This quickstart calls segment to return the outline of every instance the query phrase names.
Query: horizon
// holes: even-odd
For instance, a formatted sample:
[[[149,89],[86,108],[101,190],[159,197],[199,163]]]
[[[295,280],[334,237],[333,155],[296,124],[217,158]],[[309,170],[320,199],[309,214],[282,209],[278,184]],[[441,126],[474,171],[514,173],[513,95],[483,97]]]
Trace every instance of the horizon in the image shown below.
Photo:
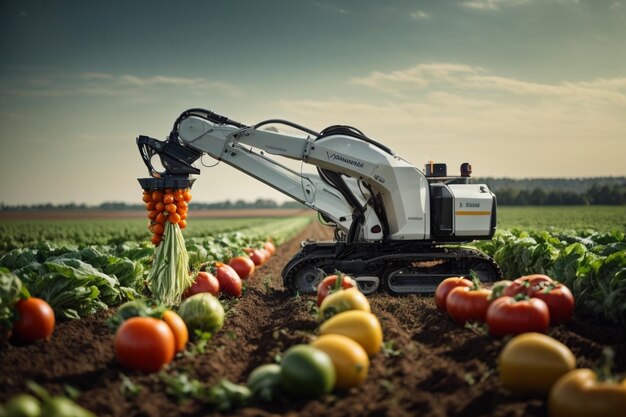
[[[148,176],[134,140],[140,134],[163,139],[182,110],[195,107],[207,108],[246,124],[272,118],[287,119],[316,130],[334,124],[352,125],[395,151],[420,169],[428,160],[447,163],[451,173],[463,162],[471,162],[475,177],[524,179],[610,177],[626,177],[626,0],[512,0],[372,1],[328,0],[295,2],[236,0],[188,1],[183,8],[164,0],[110,1],[78,1],[8,0],[0,5],[0,180],[4,204],[63,204],[67,201],[96,205],[108,201],[141,202],[141,189],[135,179]],[[228,200],[270,198],[282,203],[290,198],[223,163],[209,169],[197,164],[202,172],[193,188],[194,200],[208,203]],[[286,165],[300,171],[300,162],[288,161]],[[217,161],[205,156],[202,163],[210,166]]]
[[[125,204],[129,206],[135,205],[140,207],[145,204],[141,201],[133,201],[129,202],[118,200],[107,200],[97,203],[90,203],[75,201],[67,201],[58,203],[46,202],[36,202],[25,204],[8,204],[0,199],[0,209],[3,207],[7,208],[26,207],[38,207],[48,205],[55,207],[73,205],[77,207],[96,208],[108,204]],[[608,180],[617,180],[626,181],[626,176],[604,176],[602,177],[576,177],[568,178],[564,177],[546,178],[521,178],[499,177],[471,177],[471,179],[505,181],[585,181]],[[242,202],[246,204],[252,204],[258,201],[269,201],[275,203],[279,206],[286,204],[299,202],[288,197],[284,200],[280,200],[272,198],[259,197],[248,199],[241,197],[241,198],[210,201],[201,201],[193,200],[189,205],[204,205]]]

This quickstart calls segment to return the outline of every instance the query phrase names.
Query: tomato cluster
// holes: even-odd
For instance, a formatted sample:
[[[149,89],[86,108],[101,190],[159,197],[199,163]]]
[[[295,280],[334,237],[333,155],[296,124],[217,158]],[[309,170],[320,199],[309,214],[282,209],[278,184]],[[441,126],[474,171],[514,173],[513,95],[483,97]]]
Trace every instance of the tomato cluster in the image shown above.
[[[165,229],[165,222],[168,221],[173,224],[177,224],[183,230],[187,224],[187,218],[188,204],[191,199],[191,193],[189,188],[184,189],[144,190],[142,199],[146,206],[149,221],[148,228],[153,234],[152,242],[156,247],[161,243]]]
[[[185,299],[193,295],[206,292],[217,297],[221,292],[231,297],[242,297],[242,278],[234,268],[221,262],[214,262],[208,269],[208,271],[199,271],[196,275],[194,282],[184,293],[182,297]]]
[[[260,266],[268,260],[275,252],[275,245],[270,241],[266,241],[263,249],[250,249],[251,255],[244,255],[232,257],[228,262],[228,264],[216,261],[204,267],[205,271],[201,271],[197,273],[193,284],[183,293],[183,298],[202,292],[208,292],[217,297],[221,292],[231,297],[241,297],[242,293],[243,281],[250,279],[254,276],[257,266]],[[252,254],[252,251],[261,255],[263,262],[255,263],[255,259]],[[268,247],[273,249],[271,252]]]
[[[545,275],[536,274],[518,278],[513,281],[504,281],[495,285],[493,290],[482,288],[477,278],[473,281],[460,277],[450,277],[441,282],[435,293],[436,304],[439,310],[447,312],[456,323],[463,324],[470,322],[486,323],[492,336],[499,337],[530,332],[546,333],[549,325],[562,324],[566,323],[573,317],[574,299],[569,289]]]

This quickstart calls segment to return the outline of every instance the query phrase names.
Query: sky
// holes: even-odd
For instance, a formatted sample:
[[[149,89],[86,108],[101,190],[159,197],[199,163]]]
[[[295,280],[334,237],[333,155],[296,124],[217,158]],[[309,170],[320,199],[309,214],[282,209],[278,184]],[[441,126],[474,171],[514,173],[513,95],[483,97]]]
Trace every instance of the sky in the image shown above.
[[[430,160],[447,163],[452,174],[462,162],[471,162],[475,176],[520,178],[626,176],[626,0],[317,0],[215,0],[178,2],[158,0],[29,1],[3,0],[0,4],[0,202],[6,204],[140,202],[142,193],[136,179],[148,175],[134,141],[141,134],[164,140],[177,116],[187,108],[202,107],[247,124],[273,118],[288,119],[317,131],[334,124],[352,125],[395,151],[420,169]],[[210,168],[197,164],[202,171],[193,188],[194,200],[205,202],[265,198],[288,201],[286,196],[222,163]],[[214,162],[208,155],[201,162],[210,167]]]

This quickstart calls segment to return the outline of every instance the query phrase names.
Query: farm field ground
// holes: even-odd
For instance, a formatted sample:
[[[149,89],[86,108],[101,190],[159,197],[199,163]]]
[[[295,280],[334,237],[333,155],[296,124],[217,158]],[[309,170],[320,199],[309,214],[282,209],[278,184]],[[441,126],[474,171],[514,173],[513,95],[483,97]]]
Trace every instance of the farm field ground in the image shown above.
[[[107,219],[145,219],[145,213],[141,210],[46,210],[35,210],[31,211],[10,211],[0,212],[0,220],[48,220]],[[210,219],[223,218],[239,218],[262,217],[281,217],[298,215],[308,210],[306,209],[239,209],[219,210],[198,210],[193,212],[193,217],[197,219],[212,218]]]
[[[547,206],[543,207],[531,206],[499,206],[498,211],[498,229],[505,229],[515,228],[536,230],[567,229],[577,230],[592,229],[601,232],[613,230],[626,230],[626,207],[622,206]]]
[[[113,352],[113,336],[104,323],[115,309],[103,311],[92,317],[59,323],[51,340],[27,346],[0,346],[0,401],[5,401],[14,394],[25,391],[25,382],[32,379],[55,394],[78,389],[77,402],[101,416],[203,416],[208,415],[263,416],[285,415],[296,416],[543,416],[547,415],[545,398],[537,395],[522,395],[502,388],[497,377],[497,357],[506,340],[494,339],[478,330],[474,331],[458,326],[437,310],[432,297],[414,295],[397,297],[381,293],[370,297],[373,312],[381,320],[386,344],[383,353],[373,357],[368,378],[361,386],[316,400],[280,402],[268,405],[258,403],[222,414],[195,400],[178,401],[168,393],[164,375],[183,375],[211,384],[224,377],[242,384],[256,366],[272,362],[291,345],[308,342],[315,334],[314,298],[307,296],[295,296],[283,290],[280,275],[283,266],[297,251],[302,240],[309,239],[322,240],[331,238],[330,230],[314,221],[296,236],[280,246],[277,253],[247,284],[243,298],[228,303],[230,307],[224,328],[210,340],[203,354],[191,349],[161,373],[148,375],[122,368]],[[593,367],[604,347],[611,346],[617,355],[614,371],[623,376],[626,371],[626,336],[623,330],[608,322],[577,315],[570,324],[550,328],[549,335],[568,345],[576,356],[578,367]],[[501,228],[537,226],[541,230],[540,220],[533,220],[531,225],[520,224],[525,207],[507,219],[507,207],[499,210]],[[581,223],[599,230],[624,229],[624,209],[620,207],[605,224]],[[564,218],[574,218],[564,210],[560,216],[556,212],[553,226],[563,227]],[[543,208],[533,213],[545,213]]]

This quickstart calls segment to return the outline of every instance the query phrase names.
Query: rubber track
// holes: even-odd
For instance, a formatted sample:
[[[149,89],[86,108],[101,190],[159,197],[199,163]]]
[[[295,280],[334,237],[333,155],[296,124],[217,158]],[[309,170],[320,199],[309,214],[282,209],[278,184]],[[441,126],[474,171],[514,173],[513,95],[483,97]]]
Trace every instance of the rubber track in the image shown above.
[[[282,273],[284,286],[292,292],[297,292],[295,277],[298,271],[308,266],[316,266],[322,269],[327,266],[345,261],[356,261],[360,260],[366,264],[369,271],[376,270],[380,271],[391,266],[397,266],[397,269],[410,268],[412,263],[444,260],[448,261],[452,259],[459,262],[485,262],[491,265],[497,273],[498,277],[502,277],[502,271],[492,258],[477,249],[464,247],[424,247],[431,250],[420,253],[393,253],[375,256],[373,252],[366,251],[358,256],[353,254],[349,259],[337,259],[334,251],[330,250],[328,246],[314,250],[309,249],[316,246],[314,244],[306,246],[286,264]],[[388,287],[386,282],[380,282],[384,287]],[[315,252],[323,252],[317,256]]]

